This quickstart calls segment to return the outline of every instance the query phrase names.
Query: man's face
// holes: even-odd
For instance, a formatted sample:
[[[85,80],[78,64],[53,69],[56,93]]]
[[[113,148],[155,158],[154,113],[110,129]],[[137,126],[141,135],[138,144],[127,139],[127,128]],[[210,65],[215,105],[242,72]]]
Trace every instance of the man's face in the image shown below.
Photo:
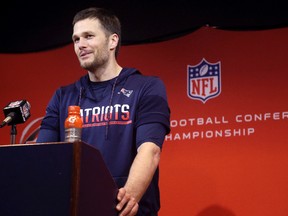
[[[74,50],[77,56],[81,66],[85,69],[92,72],[98,68],[104,66],[108,61],[111,55],[109,47],[109,37],[106,35],[104,30],[100,23],[97,19],[85,19],[75,23],[73,30],[73,34],[72,38],[74,43]]]

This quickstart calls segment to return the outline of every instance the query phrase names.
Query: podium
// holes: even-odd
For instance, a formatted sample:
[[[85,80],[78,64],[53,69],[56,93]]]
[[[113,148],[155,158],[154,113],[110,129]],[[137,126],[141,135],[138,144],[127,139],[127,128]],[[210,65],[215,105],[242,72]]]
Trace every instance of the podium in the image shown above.
[[[115,216],[119,214],[115,208],[117,202],[116,197],[118,191],[117,186],[105,164],[101,154],[98,149],[83,142],[67,143],[62,142],[56,143],[21,144],[0,146],[0,214],[7,216],[111,216]]]

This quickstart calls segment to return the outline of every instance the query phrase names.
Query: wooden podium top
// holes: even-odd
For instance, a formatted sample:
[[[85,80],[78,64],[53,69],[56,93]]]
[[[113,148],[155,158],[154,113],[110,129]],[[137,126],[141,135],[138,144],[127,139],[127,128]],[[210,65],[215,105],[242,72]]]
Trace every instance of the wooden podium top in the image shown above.
[[[106,166],[99,150],[94,147],[83,142],[68,143],[66,142],[60,142],[56,143],[19,144],[9,145],[2,145],[0,148],[0,164],[1,168],[0,177],[0,185],[2,186],[0,200],[0,213],[6,216],[13,215],[26,216],[37,215],[46,216],[71,215],[75,216],[100,215],[117,215],[116,207],[116,197],[118,189]]]

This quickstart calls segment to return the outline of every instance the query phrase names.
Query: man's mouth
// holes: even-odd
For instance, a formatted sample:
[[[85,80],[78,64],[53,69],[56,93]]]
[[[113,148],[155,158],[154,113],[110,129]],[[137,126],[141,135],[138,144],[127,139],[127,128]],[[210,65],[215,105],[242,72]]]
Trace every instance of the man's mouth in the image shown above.
[[[79,56],[81,57],[85,57],[92,53],[92,52],[87,51],[84,51],[80,52]]]

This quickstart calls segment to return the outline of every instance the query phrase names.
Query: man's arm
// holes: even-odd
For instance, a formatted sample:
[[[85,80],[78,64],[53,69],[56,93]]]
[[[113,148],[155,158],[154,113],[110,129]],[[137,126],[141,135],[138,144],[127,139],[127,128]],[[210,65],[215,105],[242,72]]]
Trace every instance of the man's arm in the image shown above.
[[[117,210],[121,211],[121,214],[118,216],[129,216],[136,215],[138,208],[138,203],[144,194],[149,185],[158,166],[159,165],[161,149],[155,144],[151,142],[145,142],[138,148],[138,152],[132,164],[127,181],[124,187],[119,189],[119,194],[118,192],[117,198],[119,201],[118,205],[116,206]]]

